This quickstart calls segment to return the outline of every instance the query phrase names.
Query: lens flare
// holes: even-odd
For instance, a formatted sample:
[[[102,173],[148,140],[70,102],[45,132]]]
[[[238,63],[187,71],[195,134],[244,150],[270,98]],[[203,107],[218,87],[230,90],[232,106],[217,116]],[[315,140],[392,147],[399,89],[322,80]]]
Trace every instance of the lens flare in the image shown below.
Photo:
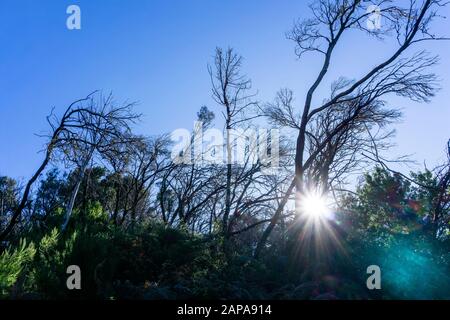
[[[318,187],[305,188],[303,191],[296,194],[296,203],[297,217],[295,227],[297,240],[295,250],[296,259],[308,264],[311,268],[316,269],[331,267],[337,254],[345,254],[345,249],[341,241],[338,223],[335,214],[335,205],[332,197],[327,193]]]
[[[326,196],[321,193],[317,191],[310,191],[301,195],[299,200],[300,204],[299,206],[300,210],[300,214],[304,215],[308,218],[311,218],[316,220],[329,217],[331,211],[329,206],[329,202]]]

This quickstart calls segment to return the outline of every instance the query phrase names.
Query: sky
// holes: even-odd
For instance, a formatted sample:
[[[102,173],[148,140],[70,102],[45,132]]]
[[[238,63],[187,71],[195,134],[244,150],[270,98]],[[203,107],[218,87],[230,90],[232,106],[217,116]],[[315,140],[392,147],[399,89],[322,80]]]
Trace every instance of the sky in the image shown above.
[[[207,64],[212,62],[215,47],[232,47],[244,57],[243,72],[252,79],[253,88],[261,102],[271,102],[280,88],[289,88],[294,91],[297,105],[301,106],[307,89],[314,80],[321,62],[320,57],[309,55],[299,60],[294,53],[294,44],[284,36],[296,19],[310,16],[305,1],[293,0],[132,0],[0,0],[0,175],[7,175],[19,179],[27,179],[41,163],[44,140],[36,135],[48,131],[46,117],[54,106],[56,114],[61,114],[70,103],[96,90],[111,91],[118,101],[138,101],[137,111],[144,115],[136,130],[142,134],[153,135],[172,131],[179,128],[192,129],[197,110],[204,104],[217,113],[218,107],[212,102]],[[393,106],[402,108],[404,115],[402,122],[397,125],[396,147],[388,151],[391,157],[408,154],[421,165],[425,162],[429,168],[444,160],[446,142],[450,137],[449,121],[450,117],[450,78],[448,66],[450,61],[450,42],[437,42],[418,47],[440,55],[441,63],[435,71],[441,79],[441,89],[431,103],[419,104],[395,97],[388,100]],[[331,68],[323,86],[318,90],[315,101],[319,104],[329,91],[329,84],[340,76],[357,79],[393,51],[390,41],[380,42],[359,33],[349,33],[336,49]],[[68,30],[66,26],[67,6],[77,4],[81,10],[81,30]],[[435,23],[435,30],[441,34],[450,34],[448,19]],[[441,13],[450,17],[450,11],[448,7]]]

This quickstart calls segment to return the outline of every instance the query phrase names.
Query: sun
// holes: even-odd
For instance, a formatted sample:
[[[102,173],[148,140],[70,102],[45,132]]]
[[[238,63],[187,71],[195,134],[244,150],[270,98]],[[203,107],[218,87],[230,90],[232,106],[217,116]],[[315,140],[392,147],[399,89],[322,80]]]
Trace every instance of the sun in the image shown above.
[[[324,195],[316,191],[311,192],[303,193],[299,200],[300,204],[299,209],[300,207],[300,214],[304,215],[309,218],[317,219],[326,218],[330,214],[330,210],[327,197]]]

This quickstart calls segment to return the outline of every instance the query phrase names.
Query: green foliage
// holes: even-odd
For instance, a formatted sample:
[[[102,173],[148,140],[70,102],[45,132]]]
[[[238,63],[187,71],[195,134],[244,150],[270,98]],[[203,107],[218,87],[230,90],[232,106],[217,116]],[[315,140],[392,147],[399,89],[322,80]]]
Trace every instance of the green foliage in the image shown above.
[[[94,297],[98,294],[97,286],[98,278],[96,273],[98,268],[107,258],[109,254],[113,254],[111,249],[112,245],[113,234],[108,233],[104,226],[105,214],[99,203],[90,204],[87,214],[88,223],[84,229],[72,228],[68,229],[65,234],[61,235],[57,229],[55,228],[41,239],[38,249],[38,254],[35,264],[34,274],[36,287],[39,292],[43,292],[47,298],[64,298],[68,297],[77,298],[80,294],[79,292],[66,290],[66,281],[67,277],[66,270],[69,265],[78,265],[83,271],[83,294],[85,298]],[[73,217],[75,224],[80,224],[80,215],[77,209]]]
[[[374,264],[380,266],[382,273],[382,290],[377,298],[392,299],[450,299],[450,278],[447,271],[450,270],[449,257],[450,248],[449,243],[440,243],[426,235],[412,234],[407,235],[398,234],[391,237],[388,243],[380,243],[376,241],[351,243],[353,263],[358,266],[357,274],[361,283],[367,277],[365,267]]]
[[[444,298],[449,299],[450,281],[448,275],[450,246],[448,239],[439,241],[425,220],[436,196],[433,188],[424,188],[412,184],[403,177],[378,168],[366,177],[356,194],[345,198],[343,207],[336,212],[335,224],[329,224],[325,234],[320,234],[321,255],[327,259],[317,259],[315,248],[302,247],[299,237],[291,237],[286,230],[294,230],[293,226],[286,228],[277,227],[270,240],[270,247],[258,261],[252,257],[252,249],[259,237],[262,228],[226,240],[219,232],[206,236],[192,233],[184,224],[173,229],[159,221],[150,219],[133,221],[128,224],[116,225],[105,208],[114,206],[105,195],[112,190],[102,179],[104,172],[95,169],[92,173],[95,179],[94,195],[77,202],[67,230],[63,233],[59,232],[64,213],[64,188],[54,176],[49,176],[42,193],[49,197],[57,189],[60,195],[43,203],[49,215],[38,224],[33,224],[25,234],[27,240],[16,241],[17,245],[4,250],[0,257],[0,296],[8,298],[81,299],[288,299]],[[369,292],[365,286],[367,265],[380,265],[383,273],[382,292]],[[68,265],[78,265],[82,272],[82,290],[68,290],[66,286]],[[428,171],[412,175],[421,185],[436,186],[436,178]],[[215,230],[223,229],[217,224]]]
[[[38,248],[38,253],[35,262],[35,268],[33,274],[37,291],[41,292],[45,295],[57,297],[59,292],[64,284],[63,280],[65,260],[68,253],[68,245],[62,244],[60,240],[61,236],[55,227],[51,232],[43,237],[39,243]]]
[[[33,259],[36,252],[34,244],[32,243],[27,244],[27,240],[20,240],[18,247],[13,250],[10,248],[6,249],[0,256],[0,297],[5,297],[8,293],[12,286],[16,284],[20,276],[26,271]]]
[[[359,187],[355,196],[348,196],[344,201],[343,207],[345,210],[340,218],[352,227],[351,236],[358,238],[365,238],[368,242],[372,239],[382,242],[390,241],[396,234],[409,234],[418,230],[425,230],[425,219],[430,212],[436,194],[428,189],[422,188],[416,185],[411,184],[408,180],[397,174],[393,174],[381,168],[376,168],[374,172],[365,176],[365,182]],[[421,173],[412,174],[413,178],[420,183],[431,187],[436,185],[435,177],[428,171]]]
[[[450,290],[450,278],[448,277],[450,244],[448,240],[439,240],[436,236],[435,230],[426,218],[430,213],[436,194],[437,180],[430,171],[411,173],[412,178],[419,184],[413,184],[399,175],[391,174],[385,170],[377,168],[374,173],[367,175],[364,184],[358,189],[357,196],[347,197],[346,209],[340,218],[347,230],[347,238],[350,258],[356,269],[356,281],[363,282],[366,276],[366,266],[374,264],[380,266],[383,271],[383,291],[374,298],[419,299],[427,299],[431,297],[439,299],[448,299]]]
[[[118,264],[118,276],[120,280],[129,280],[134,283],[144,283],[145,281],[156,282],[174,283],[193,271],[198,266],[207,266],[209,254],[204,244],[199,237],[189,235],[189,233],[183,230],[169,228],[159,223],[149,223],[151,224],[141,226],[130,232],[125,232],[119,231],[114,240],[114,246],[120,257]]]

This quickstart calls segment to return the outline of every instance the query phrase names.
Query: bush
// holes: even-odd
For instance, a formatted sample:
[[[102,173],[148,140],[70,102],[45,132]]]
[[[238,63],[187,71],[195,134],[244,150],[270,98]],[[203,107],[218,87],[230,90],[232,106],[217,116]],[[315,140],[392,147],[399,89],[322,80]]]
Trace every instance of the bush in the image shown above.
[[[17,284],[19,285],[19,279],[25,272],[34,258],[36,251],[34,244],[32,242],[27,244],[26,240],[21,240],[17,248],[13,250],[10,248],[6,249],[0,256],[0,297],[3,298],[7,296],[10,292],[13,286]]]

